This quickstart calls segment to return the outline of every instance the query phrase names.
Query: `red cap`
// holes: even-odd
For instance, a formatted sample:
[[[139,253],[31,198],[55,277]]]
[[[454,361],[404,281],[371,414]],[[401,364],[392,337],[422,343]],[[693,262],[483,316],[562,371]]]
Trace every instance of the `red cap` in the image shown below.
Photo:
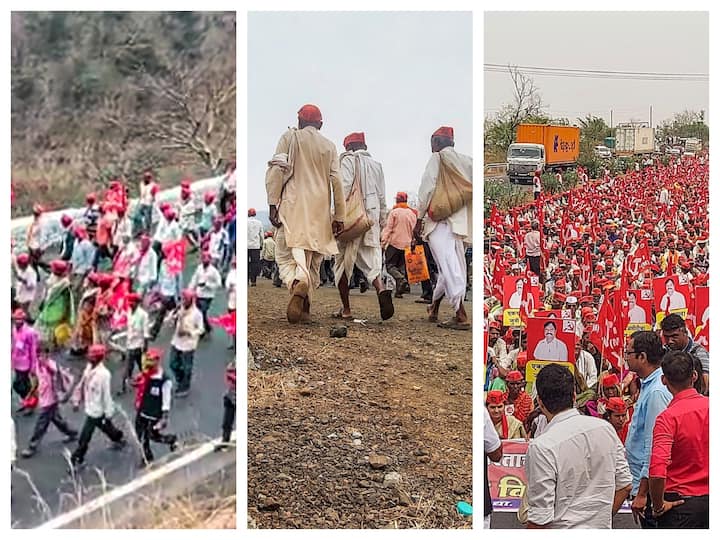
[[[583,307],[581,310],[581,317],[583,320],[588,319],[594,318],[594,312],[592,308],[590,307]]]
[[[346,149],[350,143],[358,143],[365,144],[365,137],[363,132],[355,132],[346,136],[343,141],[343,145]]]
[[[518,367],[524,367],[527,363],[527,352],[525,351],[521,351],[523,352],[519,352],[517,356],[516,361]]]
[[[23,320],[23,322],[26,318],[26,313],[21,308],[17,308],[13,313],[13,319],[18,320]]]
[[[396,195],[396,202],[407,202],[408,198],[408,196],[406,192],[398,192]]]
[[[493,321],[489,323],[489,327],[490,329],[494,329],[501,330],[501,324],[497,321]]]
[[[490,390],[487,394],[486,399],[486,403],[489,404],[496,405],[500,404],[500,405],[504,404],[505,398],[505,393],[499,390]]]
[[[508,373],[506,377],[506,382],[519,382],[523,380],[523,376],[521,372],[517,370],[513,370]]]
[[[146,358],[149,360],[159,360],[162,356],[162,350],[158,348],[149,348],[146,353]]]
[[[248,217],[256,216],[256,210],[253,208],[249,208],[248,211]]]
[[[594,287],[591,292],[593,296],[598,296],[602,294],[602,292],[600,288]]]
[[[60,274],[65,273],[68,269],[68,263],[63,260],[58,259],[51,261],[50,265],[52,273]]]
[[[95,203],[96,201],[96,195],[93,193],[88,193],[86,196],[86,203],[91,204]]]
[[[204,196],[204,199],[207,204],[211,203],[214,199],[215,197],[214,193],[210,192],[206,192]]]
[[[106,349],[105,345],[101,344],[94,344],[89,347],[87,355],[90,358],[95,359],[99,359],[104,357],[106,353]]]
[[[194,289],[187,288],[182,291],[182,298],[185,300],[191,300],[195,299],[196,295]]]
[[[567,297],[568,296],[562,293],[556,292],[554,294],[555,301],[556,300],[563,303],[566,301]]]
[[[579,299],[579,303],[581,304],[586,303],[592,303],[593,301],[593,300],[592,296],[584,296]]]
[[[191,185],[191,181],[186,179],[186,180],[181,181],[180,186],[185,189],[189,189]]]
[[[433,137],[438,136],[446,137],[452,139],[454,139],[454,129],[451,127],[443,126],[439,128],[432,134]]]
[[[18,264],[23,265],[29,264],[29,262],[30,258],[28,253],[21,253],[17,256],[16,260]]]
[[[620,383],[618,376],[615,374],[608,374],[602,378],[602,387],[606,388],[614,386],[619,385]]]
[[[164,210],[164,214],[167,219],[172,219],[176,217],[176,213],[175,210],[170,207],[169,207]]]
[[[313,123],[322,121],[322,117],[320,109],[316,106],[311,104],[307,104],[302,106],[298,113],[298,118],[306,122],[313,122]]]
[[[625,402],[622,398],[618,397],[613,397],[608,400],[606,406],[606,410],[615,413],[619,414],[623,414],[627,412],[627,406]]]
[[[162,202],[161,204],[160,202],[159,208],[161,212],[165,213],[165,211],[171,207],[170,203],[166,202]]]
[[[38,204],[34,204],[33,207],[33,213],[38,214],[42,214],[44,211],[44,209],[42,205]]]
[[[142,295],[135,293],[132,293],[128,294],[127,299],[128,303],[133,304],[139,304],[142,299]]]
[[[72,219],[69,215],[65,214],[63,214],[61,218],[61,224],[66,227],[67,227],[71,224],[73,220]]]

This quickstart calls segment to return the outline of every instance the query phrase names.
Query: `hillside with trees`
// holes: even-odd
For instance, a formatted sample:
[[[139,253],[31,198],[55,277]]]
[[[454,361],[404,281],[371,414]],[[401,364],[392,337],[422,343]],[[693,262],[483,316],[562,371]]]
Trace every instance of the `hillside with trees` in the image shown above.
[[[125,177],[135,195],[138,177],[149,167],[156,171],[162,184],[176,183],[182,177],[208,175],[223,171],[236,152],[236,65],[235,13],[227,12],[13,12],[11,29],[12,97],[12,183],[15,196],[13,215],[26,215],[35,200],[55,208],[79,203],[88,191],[101,189],[111,178]]]

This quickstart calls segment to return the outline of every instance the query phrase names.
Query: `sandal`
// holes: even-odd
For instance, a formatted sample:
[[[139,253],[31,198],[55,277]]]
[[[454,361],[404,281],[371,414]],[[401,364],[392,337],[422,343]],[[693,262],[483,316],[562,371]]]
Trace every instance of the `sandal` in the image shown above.
[[[378,300],[380,308],[381,319],[386,320],[390,319],[394,314],[394,308],[392,300],[392,290],[384,290],[378,293]]]
[[[288,304],[287,309],[287,318],[289,322],[294,324],[299,322],[302,316],[304,303],[308,293],[308,284],[304,282],[298,282],[293,289],[293,295]]]
[[[352,320],[355,318],[352,315],[348,316],[343,315],[343,308],[340,308],[338,312],[332,314],[331,317],[337,319],[346,320]]]
[[[454,318],[447,321],[442,322],[437,325],[438,327],[446,329],[461,330],[470,330],[472,327],[471,323],[467,322],[459,322]]]

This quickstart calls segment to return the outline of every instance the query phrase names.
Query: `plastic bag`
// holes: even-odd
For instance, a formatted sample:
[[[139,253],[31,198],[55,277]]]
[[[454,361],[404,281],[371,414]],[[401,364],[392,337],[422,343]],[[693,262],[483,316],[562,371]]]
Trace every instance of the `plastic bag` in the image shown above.
[[[411,248],[405,248],[405,264],[409,284],[414,284],[429,280],[430,278],[428,266],[423,246],[416,246],[414,252],[413,252]]]

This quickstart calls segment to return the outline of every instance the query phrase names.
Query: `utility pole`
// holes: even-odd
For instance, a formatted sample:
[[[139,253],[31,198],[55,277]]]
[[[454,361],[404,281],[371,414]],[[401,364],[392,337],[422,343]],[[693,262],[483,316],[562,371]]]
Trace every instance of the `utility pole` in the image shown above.
[[[610,113],[610,127],[612,130],[613,126],[613,111],[611,108]]]
[[[650,105],[650,124],[649,124],[652,129],[652,105]]]

